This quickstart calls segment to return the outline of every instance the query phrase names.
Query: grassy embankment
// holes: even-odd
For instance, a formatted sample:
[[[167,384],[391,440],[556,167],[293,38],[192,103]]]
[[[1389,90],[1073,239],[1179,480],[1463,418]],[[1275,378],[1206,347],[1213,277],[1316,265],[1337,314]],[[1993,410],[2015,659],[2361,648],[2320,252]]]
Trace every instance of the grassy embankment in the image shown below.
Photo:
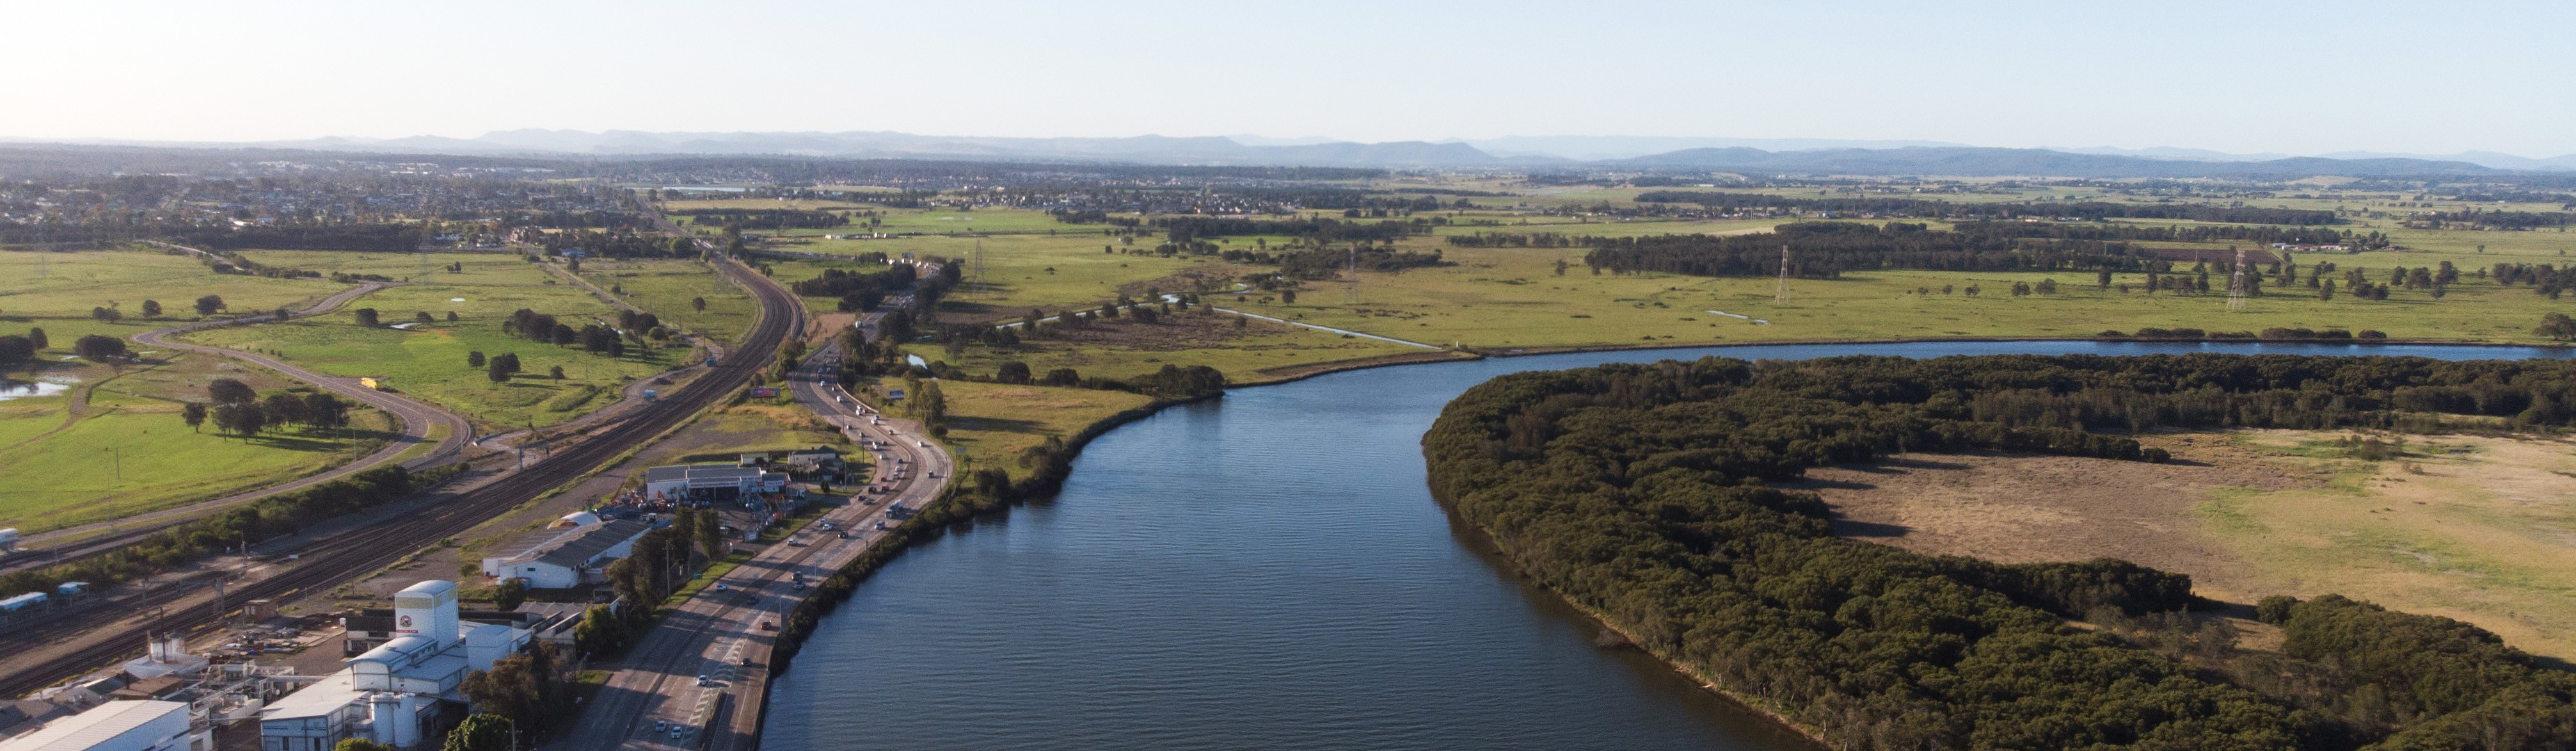
[[[612,358],[503,333],[502,324],[521,307],[550,315],[573,327],[595,322],[615,323],[617,310],[575,286],[563,283],[514,254],[432,254],[428,283],[389,288],[349,307],[375,307],[386,326],[361,328],[347,312],[305,320],[192,334],[198,342],[268,352],[315,371],[340,376],[374,376],[408,395],[468,416],[487,430],[564,422],[610,401],[626,383],[681,364],[687,352],[678,348],[645,349],[629,342],[626,356]],[[334,252],[272,251],[249,254],[260,263],[417,277],[420,264],[417,256]],[[485,370],[468,365],[468,352],[519,355],[523,370],[504,384],[488,380]],[[412,321],[419,312],[429,313],[433,322],[402,330],[389,326]],[[558,381],[548,374],[559,365],[566,375]],[[444,270],[449,263],[463,264],[461,273]]]
[[[0,527],[15,526],[32,533],[215,498],[334,467],[381,445],[394,427],[388,417],[368,409],[354,410],[349,430],[308,431],[296,427],[246,440],[216,435],[210,426],[193,432],[180,419],[181,402],[205,400],[204,383],[216,377],[235,378],[264,394],[300,385],[223,358],[142,350],[144,365],[115,367],[78,360],[69,353],[78,336],[96,334],[120,338],[194,318],[193,303],[200,295],[218,294],[236,311],[299,307],[347,287],[321,280],[283,280],[215,274],[198,261],[153,251],[97,251],[87,253],[0,253],[0,311],[9,321],[0,333],[23,334],[27,328],[44,328],[50,345],[32,371],[7,374],[12,379],[68,386],[54,395],[14,395],[0,401]],[[112,306],[127,317],[113,323],[93,319],[90,308]],[[160,301],[162,317],[143,318],[143,300]]]

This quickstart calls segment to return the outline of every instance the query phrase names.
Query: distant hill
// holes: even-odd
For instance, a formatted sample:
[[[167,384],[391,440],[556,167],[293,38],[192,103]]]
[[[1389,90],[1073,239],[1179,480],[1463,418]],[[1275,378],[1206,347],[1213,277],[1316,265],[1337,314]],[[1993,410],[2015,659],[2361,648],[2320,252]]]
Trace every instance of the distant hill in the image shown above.
[[[399,155],[617,159],[683,155],[917,159],[1036,163],[1063,162],[1155,165],[1661,170],[1716,170],[1763,174],[2034,176],[2109,178],[2146,177],[2303,177],[2319,175],[2406,178],[2469,177],[2519,171],[2576,171],[2576,154],[2541,160],[2477,151],[2446,158],[2354,152],[2313,158],[2234,154],[2196,149],[2020,149],[1973,147],[1933,142],[1599,136],[1514,137],[1469,141],[1363,143],[1314,139],[1142,136],[1102,138],[1045,138],[936,136],[884,131],[810,132],[706,132],[586,131],[527,129],[494,132],[473,138],[426,136],[391,139],[328,138],[247,143],[202,143],[91,141],[87,145],[144,148],[259,149]]]
[[[2342,160],[2311,157],[2225,162],[2151,158],[2125,155],[2081,154],[2053,150],[1964,147],[1913,147],[1893,149],[1834,149],[1776,152],[1741,147],[1692,149],[1593,164],[1647,169],[1670,168],[1737,170],[1768,173],[1877,175],[2044,176],[2113,178],[2128,177],[2262,177],[2331,175],[2361,177],[2411,177],[2497,174],[2503,171],[2468,162],[2391,158]]]

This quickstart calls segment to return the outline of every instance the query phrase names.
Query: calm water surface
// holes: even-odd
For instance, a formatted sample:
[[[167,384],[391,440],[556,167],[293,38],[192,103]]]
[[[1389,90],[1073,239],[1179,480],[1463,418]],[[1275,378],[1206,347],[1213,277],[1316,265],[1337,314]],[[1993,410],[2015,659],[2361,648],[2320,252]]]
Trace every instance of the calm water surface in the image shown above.
[[[1807,749],[1804,743],[1634,652],[1593,647],[1594,628],[1551,596],[1505,574],[1428,496],[1419,439],[1445,403],[1465,389],[1504,372],[1700,357],[1799,358],[1848,354],[2140,353],[2201,351],[2420,355],[2447,359],[2567,357],[2569,351],[2531,348],[2001,342],[1746,347],[1557,355],[1374,369],[1231,392],[1221,401],[1174,408],[1111,432],[1089,446],[1060,496],[907,552],[868,583],[821,628],[773,690],[763,747],[779,750],[886,748],[1603,748]]]

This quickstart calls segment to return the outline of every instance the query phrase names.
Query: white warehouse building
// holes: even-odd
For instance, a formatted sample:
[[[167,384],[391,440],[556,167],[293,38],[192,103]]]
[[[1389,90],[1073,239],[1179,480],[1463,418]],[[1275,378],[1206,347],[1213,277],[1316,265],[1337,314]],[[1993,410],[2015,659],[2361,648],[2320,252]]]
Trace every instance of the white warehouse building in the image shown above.
[[[531,633],[503,625],[460,623],[455,583],[435,580],[414,584],[395,595],[394,639],[345,662],[346,668],[261,710],[262,751],[328,751],[344,739],[365,738],[397,748],[420,748],[430,724],[446,714],[447,704],[463,704],[458,688],[470,670],[482,670],[527,646]]]
[[[132,700],[107,702],[84,712],[52,721],[40,729],[0,743],[0,751],[213,751],[212,729],[193,727],[190,706],[187,702]]]
[[[493,579],[524,578],[531,588],[566,589],[601,581],[603,569],[612,561],[630,556],[633,543],[652,528],[643,522],[630,520],[600,521],[596,515],[580,512],[564,517],[575,526],[542,529],[495,551],[495,555],[484,557],[480,573]]]

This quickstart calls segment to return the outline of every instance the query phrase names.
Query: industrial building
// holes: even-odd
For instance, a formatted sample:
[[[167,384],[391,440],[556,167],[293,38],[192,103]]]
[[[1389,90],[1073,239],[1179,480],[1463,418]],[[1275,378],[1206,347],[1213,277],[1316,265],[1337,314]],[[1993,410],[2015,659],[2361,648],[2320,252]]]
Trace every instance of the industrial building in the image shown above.
[[[648,499],[658,501],[685,501],[692,500],[727,501],[761,489],[763,471],[757,468],[720,464],[654,466],[647,469],[644,493]]]
[[[0,742],[0,751],[213,751],[212,726],[192,719],[191,704],[180,701],[135,700],[106,702],[81,713],[55,720],[32,732]]]
[[[564,519],[573,523],[567,527],[561,522],[507,543],[482,560],[481,573],[488,578],[523,578],[531,588],[568,589],[604,581],[604,570],[609,563],[630,555],[633,543],[652,528],[644,522],[631,520],[604,521],[589,512],[579,512]]]
[[[465,700],[457,691],[469,671],[490,669],[493,663],[526,647],[530,632],[502,625],[467,623],[460,619],[455,583],[435,580],[418,583],[395,594],[393,638],[344,663],[346,668],[261,709],[262,751],[326,751],[348,738],[366,738],[398,748],[415,748],[463,713]]]

